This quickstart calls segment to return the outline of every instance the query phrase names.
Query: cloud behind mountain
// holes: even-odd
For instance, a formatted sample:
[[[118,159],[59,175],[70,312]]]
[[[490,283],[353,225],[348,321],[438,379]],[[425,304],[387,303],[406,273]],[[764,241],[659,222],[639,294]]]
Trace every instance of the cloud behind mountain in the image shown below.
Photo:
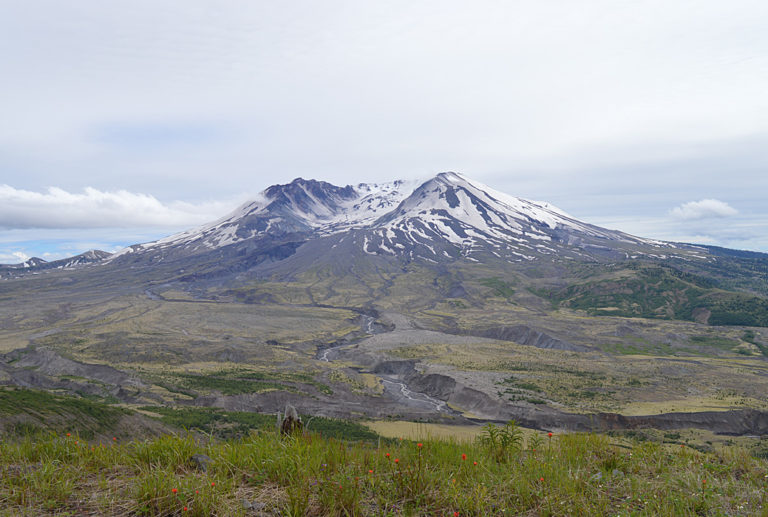
[[[738,214],[737,210],[726,203],[716,199],[703,199],[699,201],[690,201],[683,204],[672,209],[670,213],[673,217],[686,220],[696,220],[712,218],[721,218],[728,217]]]

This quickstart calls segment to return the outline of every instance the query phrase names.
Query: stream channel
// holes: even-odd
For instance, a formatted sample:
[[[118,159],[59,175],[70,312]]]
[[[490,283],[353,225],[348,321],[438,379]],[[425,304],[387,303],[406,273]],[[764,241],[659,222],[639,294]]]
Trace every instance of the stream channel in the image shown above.
[[[408,406],[430,409],[440,413],[459,414],[448,407],[446,402],[432,397],[426,394],[411,390],[400,376],[378,374],[382,381],[385,393],[398,402]],[[367,335],[318,351],[317,359],[324,362],[331,362],[341,349],[355,345],[359,343],[371,335],[393,331],[375,324],[376,318],[364,314],[360,330]]]

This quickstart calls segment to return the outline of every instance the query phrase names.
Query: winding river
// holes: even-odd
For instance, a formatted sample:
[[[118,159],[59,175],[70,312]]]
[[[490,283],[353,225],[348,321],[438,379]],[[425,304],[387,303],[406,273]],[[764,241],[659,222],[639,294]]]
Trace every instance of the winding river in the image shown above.
[[[433,409],[434,411],[446,413],[455,413],[447,405],[445,401],[440,400],[423,393],[413,391],[401,380],[391,376],[380,375],[385,392],[393,398],[398,401],[411,406]],[[361,336],[359,339],[324,349],[318,353],[317,360],[325,362],[331,362],[334,358],[336,351],[355,344],[366,338]],[[377,333],[374,326],[376,319],[370,316],[365,316],[361,326],[361,330],[369,335]]]

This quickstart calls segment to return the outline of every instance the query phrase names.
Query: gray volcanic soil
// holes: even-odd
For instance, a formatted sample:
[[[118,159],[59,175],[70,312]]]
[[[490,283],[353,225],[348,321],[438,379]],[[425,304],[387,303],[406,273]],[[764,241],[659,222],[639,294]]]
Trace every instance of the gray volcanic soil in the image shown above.
[[[413,360],[402,360],[391,357],[387,352],[400,347],[427,344],[456,344],[501,343],[495,339],[463,336],[418,329],[404,315],[387,313],[383,316],[394,330],[366,338],[355,344],[339,346],[325,352],[327,360],[337,360],[359,365],[362,371],[373,372],[384,380],[384,396],[388,401],[367,399],[368,412],[376,406],[378,416],[387,413],[393,402],[400,406],[399,415],[411,418],[426,414],[444,419],[465,420],[453,407],[460,407],[465,413],[473,415],[472,421],[507,421],[513,419],[524,426],[552,430],[605,430],[647,428],[669,429],[691,427],[708,429],[720,434],[768,434],[768,413],[752,410],[740,410],[720,412],[678,413],[628,417],[611,413],[600,413],[589,415],[567,413],[545,406],[511,403],[496,396],[494,388],[501,375],[493,372],[462,372],[443,365],[432,365]],[[509,328],[507,335],[520,334],[526,338],[533,337],[531,345],[543,348],[560,348],[560,343],[554,343],[533,329]]]
[[[552,430],[604,430],[646,428],[670,429],[690,427],[704,428],[722,434],[768,434],[768,413],[752,410],[665,414],[627,417],[609,412],[589,415],[567,413],[545,406],[503,400],[496,395],[496,385],[503,375],[495,372],[464,372],[448,366],[392,357],[389,352],[396,348],[427,344],[495,344],[508,342],[488,338],[464,336],[416,328],[408,318],[399,314],[386,314],[381,317],[383,324],[374,324],[374,316],[360,316],[360,341],[346,341],[318,352],[319,361],[338,361],[356,366],[347,369],[349,374],[372,373],[382,379],[383,392],[378,396],[357,391],[344,383],[334,383],[332,396],[311,385],[302,385],[294,392],[279,390],[262,393],[234,395],[214,395],[198,397],[189,404],[243,411],[276,412],[289,403],[305,414],[342,418],[351,417],[416,419],[459,423],[493,421],[504,422],[513,419],[527,427]],[[84,363],[64,357],[49,348],[32,345],[0,356],[0,383],[84,393],[100,396],[112,396],[123,402],[146,403],[155,398],[146,385],[136,377],[106,365]],[[553,344],[542,332],[524,330],[522,335],[531,337],[542,348],[550,348]]]

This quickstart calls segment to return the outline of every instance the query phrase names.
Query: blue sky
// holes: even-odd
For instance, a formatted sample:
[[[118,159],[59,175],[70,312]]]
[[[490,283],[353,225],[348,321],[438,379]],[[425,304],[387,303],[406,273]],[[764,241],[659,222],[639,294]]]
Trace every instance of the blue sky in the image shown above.
[[[551,202],[582,220],[648,237],[768,251],[768,5],[763,1],[638,1],[394,1],[385,3],[342,1],[251,2],[211,3],[196,0],[81,2],[40,1],[8,4],[0,21],[0,110],[0,264],[35,255],[56,259],[95,247],[111,251],[128,244],[150,240],[218,218],[268,186],[300,177],[322,179],[338,184],[420,178],[453,169],[513,195]]]

